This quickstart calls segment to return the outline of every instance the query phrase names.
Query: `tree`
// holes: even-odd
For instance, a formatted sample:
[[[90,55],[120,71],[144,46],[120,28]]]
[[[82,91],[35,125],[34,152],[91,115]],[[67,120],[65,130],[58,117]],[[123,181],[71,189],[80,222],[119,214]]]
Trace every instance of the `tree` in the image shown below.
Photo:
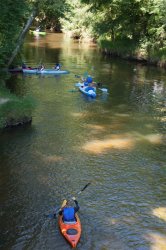
[[[23,28],[26,18],[27,20],[27,16],[29,13],[29,7],[26,0],[18,1],[20,0],[10,1],[12,0],[8,0],[4,1],[1,1],[0,16],[0,64],[8,63],[6,62],[9,61],[10,56],[17,42],[18,36],[18,35]]]
[[[68,3],[68,8],[66,12],[64,13],[64,17],[60,19],[61,24],[62,26],[62,30],[65,32],[70,32],[71,36],[80,38],[81,37],[89,37],[93,34],[92,25],[92,20],[93,16],[91,12],[89,10],[90,6],[86,4],[83,4],[79,1],[81,0],[66,0],[67,5]]]
[[[113,46],[119,47],[118,42],[121,41],[121,47],[127,41],[134,44],[137,49],[143,48],[148,54],[155,50],[158,54],[162,52],[166,59],[166,56],[166,4],[166,0],[82,0],[80,1],[87,4],[91,4],[91,11],[96,14],[96,19],[93,25],[93,30],[97,33],[99,38],[107,40],[111,42]]]
[[[60,17],[62,17],[65,9],[65,0],[56,0],[58,1],[52,0],[14,0],[16,1],[9,0],[5,0],[7,1],[2,1],[0,11],[0,65],[4,65],[9,66],[12,62],[20,49],[20,47],[23,42],[23,40],[35,17],[38,17],[38,20],[42,21],[44,20],[46,25],[51,20],[55,19],[56,21]]]

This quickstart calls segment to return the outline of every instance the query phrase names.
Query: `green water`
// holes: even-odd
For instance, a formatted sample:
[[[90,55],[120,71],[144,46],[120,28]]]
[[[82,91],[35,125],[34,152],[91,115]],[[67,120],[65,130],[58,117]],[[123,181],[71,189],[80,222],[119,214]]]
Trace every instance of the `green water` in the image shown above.
[[[84,250],[146,250],[163,249],[166,244],[166,186],[165,115],[165,98],[166,76],[165,71],[155,68],[122,60],[104,57],[93,44],[80,44],[71,40],[60,34],[49,34],[45,37],[27,37],[24,47],[24,55],[26,63],[30,66],[35,66],[42,62],[48,68],[53,67],[56,62],[60,62],[63,69],[69,70],[70,74],[61,76],[13,75],[11,81],[11,89],[18,94],[27,94],[33,96],[37,105],[33,113],[32,125],[6,130],[0,133],[0,174],[1,234],[0,247],[5,250],[9,249],[16,250],[24,249],[63,250],[70,249],[70,247],[60,234],[58,227],[57,220],[48,218],[48,214],[52,213],[53,207],[59,207],[63,199],[76,193],[90,181],[91,185],[77,198],[81,208],[79,213],[83,229],[81,239],[77,249]],[[81,94],[75,86],[79,79],[74,75],[83,75],[87,72],[92,75],[96,82],[102,82],[104,87],[108,89],[108,94],[104,94],[98,89],[96,99],[87,98]]]

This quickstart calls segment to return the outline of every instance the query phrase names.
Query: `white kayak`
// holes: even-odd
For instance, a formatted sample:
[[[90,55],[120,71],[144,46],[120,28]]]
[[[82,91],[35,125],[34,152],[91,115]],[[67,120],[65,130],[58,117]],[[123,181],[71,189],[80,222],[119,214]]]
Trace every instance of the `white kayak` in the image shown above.
[[[85,83],[81,83],[79,82],[75,84],[75,87],[85,87],[84,84]],[[106,88],[97,88],[100,90],[104,93],[107,93],[108,95],[108,89]],[[94,88],[96,89],[95,86]],[[96,91],[96,90],[95,89],[95,91]]]
[[[93,98],[96,98],[96,88],[92,87],[82,86],[79,87],[80,92],[82,92],[84,94]]]
[[[62,70],[48,69],[42,69],[44,70],[35,69],[31,68],[33,69],[23,69],[23,73],[34,74],[67,74],[70,72],[66,70]]]

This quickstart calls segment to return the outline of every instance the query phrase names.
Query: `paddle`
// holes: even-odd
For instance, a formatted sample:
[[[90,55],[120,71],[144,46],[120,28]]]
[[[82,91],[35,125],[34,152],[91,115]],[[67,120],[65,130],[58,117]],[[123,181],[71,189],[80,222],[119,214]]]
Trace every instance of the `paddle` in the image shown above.
[[[88,76],[88,72],[84,72],[83,77],[84,78],[86,78]],[[75,78],[81,78],[83,76],[77,75],[75,73]]]
[[[83,189],[81,189],[78,193],[77,191],[77,195],[81,194],[91,183],[90,182],[86,184]]]
[[[100,90],[104,93],[108,93],[108,89],[106,88],[100,88],[102,87],[102,83],[100,82],[96,83],[95,81],[95,83],[99,90]],[[74,85],[77,87],[83,86],[81,85],[84,84],[79,82]],[[88,76],[88,72],[84,72],[83,76],[86,78]],[[76,78],[81,78],[81,76],[79,75],[75,75]]]
[[[57,207],[59,208],[55,208],[54,213],[47,216],[50,218],[55,218],[59,211],[60,211],[61,207]],[[89,183],[88,183],[79,191],[74,195],[77,196],[81,194],[91,183],[90,181]],[[71,196],[68,200],[68,201],[72,200],[72,198]],[[65,207],[65,204],[64,205]],[[63,208],[63,205],[62,206]]]
[[[84,72],[83,77],[87,78],[86,77],[88,76],[88,72]]]
[[[77,87],[79,87],[83,85],[84,84],[79,82],[74,85]]]
[[[97,88],[100,90],[104,93],[108,93],[108,89],[106,88]],[[79,87],[82,86],[82,83],[79,82],[75,84],[75,87]]]
[[[75,78],[81,78],[81,76],[79,75],[75,75]]]
[[[100,90],[105,93],[108,93],[108,89],[104,88],[97,88]]]
[[[37,69],[41,70],[39,68],[42,64],[43,63],[43,59],[41,57],[40,60],[38,64]]]
[[[74,89],[69,90],[67,91],[73,93],[74,92],[78,92],[78,90]]]

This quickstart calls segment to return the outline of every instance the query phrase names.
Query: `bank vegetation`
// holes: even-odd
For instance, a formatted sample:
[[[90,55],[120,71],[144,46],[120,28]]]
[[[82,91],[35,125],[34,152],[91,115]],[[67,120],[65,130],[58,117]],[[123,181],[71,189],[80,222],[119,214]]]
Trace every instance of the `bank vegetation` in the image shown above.
[[[162,67],[166,67],[166,0],[55,0],[14,0],[1,1],[0,16],[0,69],[7,68],[22,62],[21,49],[24,39],[31,26],[40,27],[42,30],[47,28],[53,31],[62,31],[81,41],[93,41],[97,43],[102,52],[112,56],[117,56],[128,59],[140,60]],[[9,109],[12,108],[9,101],[5,103],[2,99],[2,83],[0,82],[1,90],[0,88],[1,97],[0,108],[9,105]],[[22,118],[28,117],[30,121],[30,114],[23,115],[16,104],[16,107],[20,113],[18,124],[22,115]],[[14,97],[7,91],[8,99],[14,100]],[[11,120],[8,116],[8,122],[13,119],[11,115]],[[1,124],[4,124],[3,119],[1,119]],[[19,98],[18,103],[21,103]]]
[[[112,56],[118,56],[123,58],[142,61],[162,67],[166,67],[166,0],[81,0],[83,1],[75,0],[71,1],[67,0],[70,7],[70,11],[66,12],[65,17],[61,19],[63,31],[71,34],[73,38],[78,38],[82,40],[91,40],[96,41],[102,52]]]

